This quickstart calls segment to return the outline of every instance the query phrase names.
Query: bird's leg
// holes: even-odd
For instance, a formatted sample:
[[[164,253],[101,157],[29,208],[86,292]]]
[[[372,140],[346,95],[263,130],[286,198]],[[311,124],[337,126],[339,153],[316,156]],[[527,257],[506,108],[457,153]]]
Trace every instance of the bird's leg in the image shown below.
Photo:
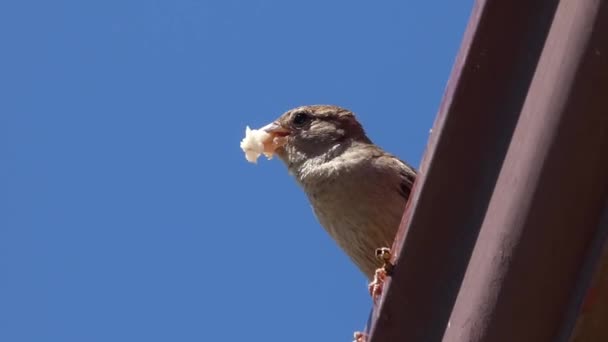
[[[354,338],[353,342],[366,342],[367,338],[367,334],[366,334],[362,332],[358,331],[354,333],[353,338]]]
[[[369,291],[372,298],[375,304],[376,301],[382,293],[383,287],[386,277],[391,275],[393,270],[394,266],[390,261],[391,257],[391,253],[389,248],[384,247],[376,249],[375,254],[376,254],[376,258],[382,261],[382,266],[375,271],[373,280],[368,286]]]

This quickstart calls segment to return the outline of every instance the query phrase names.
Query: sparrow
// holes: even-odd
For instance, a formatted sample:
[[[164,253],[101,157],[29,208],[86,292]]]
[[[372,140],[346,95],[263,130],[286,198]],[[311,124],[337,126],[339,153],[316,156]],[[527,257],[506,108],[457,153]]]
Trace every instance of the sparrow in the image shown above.
[[[396,234],[416,176],[414,168],[374,144],[366,134],[362,126],[351,111],[334,105],[312,105],[294,108],[286,112],[273,122],[262,128],[269,136],[268,141],[274,141],[274,151],[304,191],[320,224],[370,281],[374,277],[379,264],[374,252],[378,247],[391,246]]]

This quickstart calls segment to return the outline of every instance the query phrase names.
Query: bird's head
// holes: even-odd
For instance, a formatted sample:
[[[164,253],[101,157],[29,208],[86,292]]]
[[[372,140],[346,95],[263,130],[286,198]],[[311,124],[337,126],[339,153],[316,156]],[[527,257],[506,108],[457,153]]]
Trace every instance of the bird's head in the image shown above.
[[[274,151],[290,168],[299,166],[305,161],[313,159],[320,159],[327,161],[340,154],[354,142],[370,143],[361,125],[349,110],[334,105],[313,105],[294,108],[286,112],[273,122],[261,129],[270,134],[270,139],[278,142]]]

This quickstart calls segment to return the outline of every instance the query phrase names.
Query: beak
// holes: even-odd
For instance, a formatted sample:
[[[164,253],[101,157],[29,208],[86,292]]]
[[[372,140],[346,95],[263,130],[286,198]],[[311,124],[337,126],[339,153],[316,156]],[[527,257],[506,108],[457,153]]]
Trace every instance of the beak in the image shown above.
[[[277,122],[275,121],[259,129],[261,130],[271,134],[273,137],[282,137],[287,136],[290,132],[291,131],[285,128]]]
[[[275,121],[259,129],[261,131],[263,131],[269,134],[268,138],[263,140],[264,153],[267,157],[271,158],[277,149],[285,145],[288,141],[288,137],[291,132],[289,129],[283,127],[282,125]]]

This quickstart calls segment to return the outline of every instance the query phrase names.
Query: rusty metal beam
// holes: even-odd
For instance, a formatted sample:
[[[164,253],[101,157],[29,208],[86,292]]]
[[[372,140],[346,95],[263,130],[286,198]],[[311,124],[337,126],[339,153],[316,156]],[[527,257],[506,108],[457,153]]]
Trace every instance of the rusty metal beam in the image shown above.
[[[443,341],[549,341],[559,337],[566,341],[571,332],[561,330],[565,313],[579,308],[569,307],[571,297],[578,283],[579,271],[585,263],[585,257],[597,234],[608,196],[608,33],[608,6],[600,0],[568,0],[560,3],[495,189],[468,269]]]
[[[588,265],[582,270],[581,289],[577,289],[576,293],[580,295],[574,297],[575,305],[572,306],[581,308],[573,313],[576,318],[575,324],[564,325],[562,329],[568,332],[573,331],[569,340],[571,342],[608,341],[608,326],[606,322],[608,315],[608,278],[608,246],[605,242],[607,236],[603,236],[604,243],[601,247],[602,238],[601,235],[596,244],[592,249],[588,259]],[[604,225],[608,228],[608,214],[604,218]],[[603,233],[607,235],[608,229],[605,229]],[[591,281],[587,277],[592,274]],[[597,261],[598,257],[600,261],[598,265]]]
[[[546,341],[569,333],[562,329],[577,302],[572,297],[584,278],[579,271],[588,260],[588,249],[596,239],[601,215],[606,205],[608,188],[608,2],[598,0],[526,1],[488,0],[476,4],[439,113],[412,199],[393,249],[397,254],[395,271],[387,286],[379,308],[373,314],[370,341]]]

